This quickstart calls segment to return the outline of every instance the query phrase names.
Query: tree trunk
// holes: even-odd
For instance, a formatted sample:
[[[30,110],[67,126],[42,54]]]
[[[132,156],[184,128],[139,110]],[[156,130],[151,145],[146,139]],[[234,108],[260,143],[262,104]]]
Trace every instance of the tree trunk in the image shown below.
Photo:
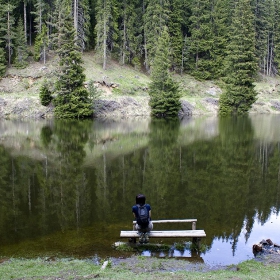
[[[27,20],[26,5],[26,1],[24,1],[24,27],[25,39],[27,43]]]
[[[106,23],[105,17],[105,13],[103,13],[104,18],[103,25],[103,33],[104,31],[103,38],[103,67],[104,71],[106,69],[107,51],[106,40],[107,36]]]

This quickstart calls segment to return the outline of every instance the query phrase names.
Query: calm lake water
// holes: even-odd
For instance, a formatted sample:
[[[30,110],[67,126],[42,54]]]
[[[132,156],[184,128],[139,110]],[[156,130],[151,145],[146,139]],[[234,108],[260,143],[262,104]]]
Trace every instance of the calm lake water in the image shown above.
[[[136,253],[116,251],[111,245],[120,240],[120,230],[132,230],[132,216],[131,209],[137,193],[144,193],[152,207],[152,219],[179,219],[198,218],[197,229],[204,229],[208,236],[201,242],[208,248],[198,256],[194,256],[188,249],[154,253],[147,251],[141,254],[148,256],[153,255],[161,257],[179,257],[188,260],[196,260],[215,265],[235,264],[254,257],[251,247],[263,239],[270,239],[276,243],[280,243],[279,229],[280,225],[279,211],[280,207],[280,115],[260,115],[248,117],[228,118],[207,117],[199,118],[188,118],[181,121],[150,120],[90,121],[0,121],[0,257],[67,256],[84,258],[93,257],[125,257]],[[169,225],[163,226],[155,225],[154,229],[190,229],[192,225],[184,224]],[[152,240],[151,242],[163,242],[171,245],[182,240]]]

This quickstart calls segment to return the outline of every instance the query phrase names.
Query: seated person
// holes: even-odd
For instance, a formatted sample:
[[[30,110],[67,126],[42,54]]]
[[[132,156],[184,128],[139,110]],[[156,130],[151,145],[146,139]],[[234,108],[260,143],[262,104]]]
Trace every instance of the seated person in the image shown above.
[[[141,243],[148,243],[149,241],[148,233],[153,229],[153,225],[151,221],[151,207],[150,205],[145,203],[146,199],[146,197],[142,194],[138,194],[136,197],[136,203],[137,204],[132,207],[132,211],[136,221],[135,228],[140,236],[139,241]]]

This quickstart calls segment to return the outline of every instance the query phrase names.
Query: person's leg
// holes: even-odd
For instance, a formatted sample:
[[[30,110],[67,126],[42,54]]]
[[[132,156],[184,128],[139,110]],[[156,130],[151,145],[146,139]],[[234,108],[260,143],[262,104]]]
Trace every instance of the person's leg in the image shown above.
[[[145,242],[145,235],[141,226],[137,224],[135,226],[135,230],[139,231],[138,232],[139,238],[139,243],[141,243],[141,244]]]

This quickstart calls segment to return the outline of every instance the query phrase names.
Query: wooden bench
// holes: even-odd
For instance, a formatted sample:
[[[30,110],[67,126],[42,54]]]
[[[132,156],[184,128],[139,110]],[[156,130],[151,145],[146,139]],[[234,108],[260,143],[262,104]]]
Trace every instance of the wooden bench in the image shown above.
[[[180,220],[153,220],[152,222],[153,224],[170,223],[192,223],[192,230],[164,230],[156,231],[158,230],[153,230],[149,232],[149,237],[152,238],[193,238],[193,242],[198,243],[201,237],[206,237],[206,234],[204,230],[198,230],[196,229],[196,225],[197,219],[182,219]],[[136,238],[140,237],[138,233],[135,229],[135,225],[136,223],[137,222],[133,221],[133,230],[131,231],[121,231],[120,233],[120,237],[125,238],[130,238],[135,242],[136,242]]]

